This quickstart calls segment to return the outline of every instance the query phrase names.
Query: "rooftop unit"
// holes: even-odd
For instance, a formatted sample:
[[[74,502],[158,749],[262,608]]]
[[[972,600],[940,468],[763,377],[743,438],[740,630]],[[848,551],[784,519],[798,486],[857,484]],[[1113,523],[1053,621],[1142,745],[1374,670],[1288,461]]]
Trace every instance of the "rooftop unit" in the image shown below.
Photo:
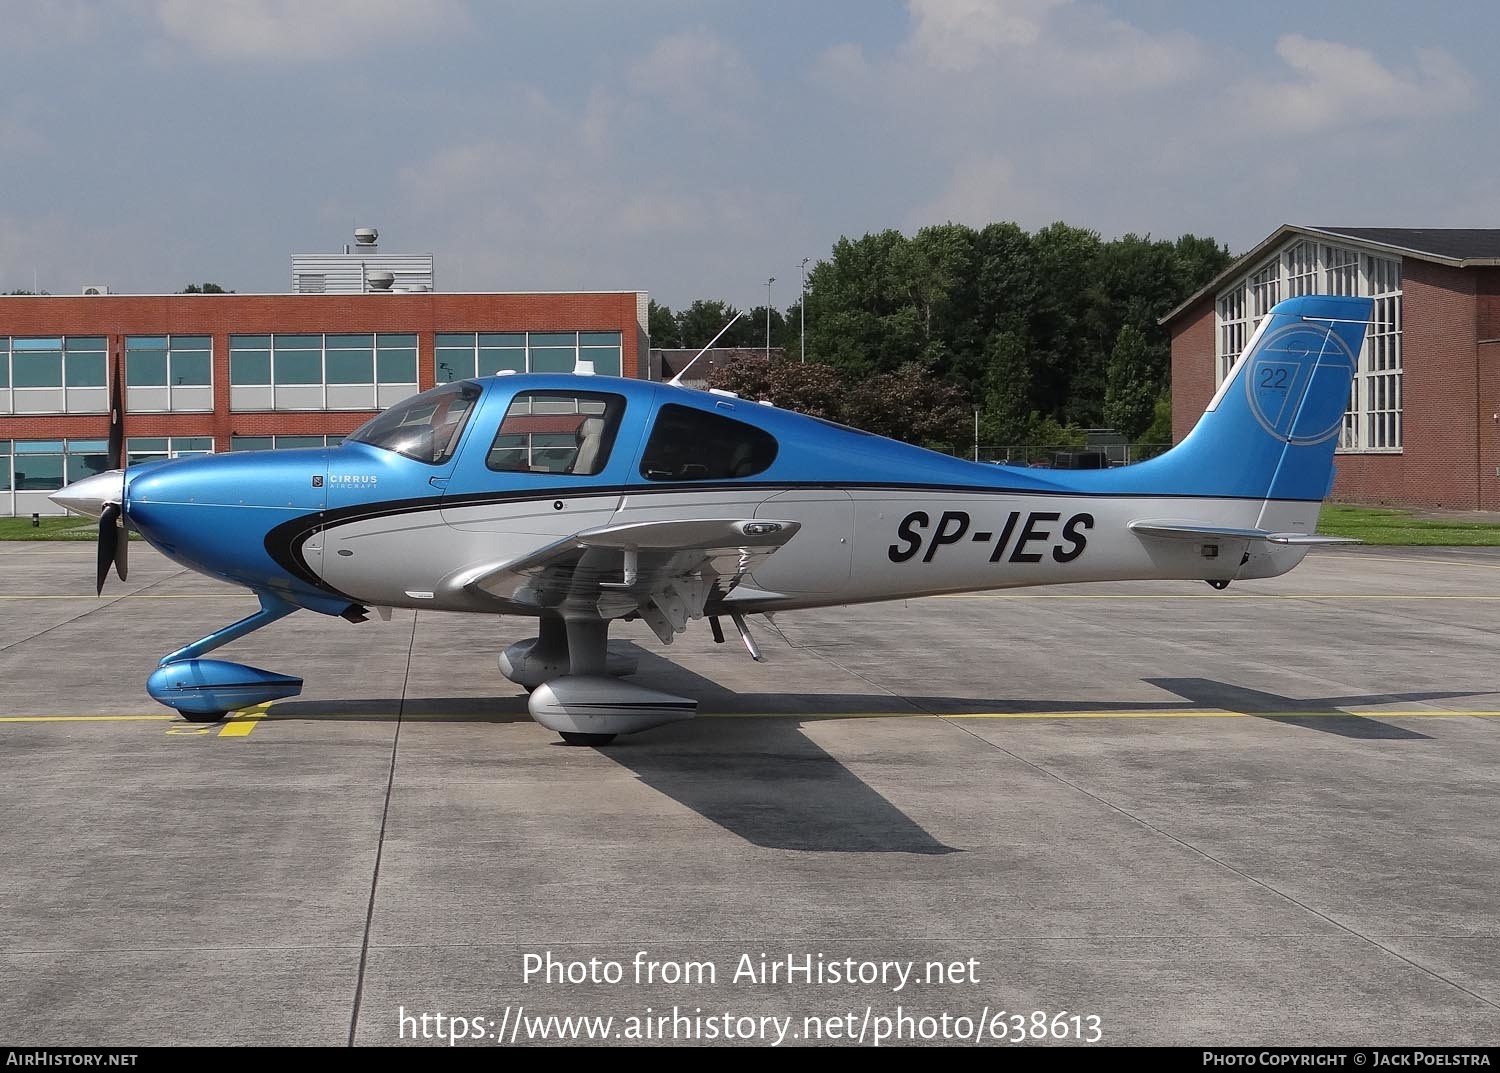
[[[383,253],[378,250],[378,229],[361,227],[354,230],[354,243],[345,245],[342,253],[322,253],[294,254],[292,258],[292,292],[298,294],[338,294],[428,292],[434,289],[433,254],[405,254]]]

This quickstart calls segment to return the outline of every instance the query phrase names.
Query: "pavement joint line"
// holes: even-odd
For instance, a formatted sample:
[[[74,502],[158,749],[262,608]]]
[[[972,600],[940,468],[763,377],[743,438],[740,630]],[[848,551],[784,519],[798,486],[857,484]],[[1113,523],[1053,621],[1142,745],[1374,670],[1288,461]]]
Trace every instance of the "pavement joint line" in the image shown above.
[[[1176,835],[1055,771],[1046,765],[1026,758],[1011,749],[985,738],[967,726],[959,726],[961,731],[974,737],[997,751],[1083,795],[1110,810],[1214,864],[1225,871],[1284,900],[1350,936],[1362,941],[1391,957],[1493,1009],[1500,1010],[1500,1004],[1421,963],[1396,951],[1389,946],[1282,890],[1270,882],[1246,872],[1183,838]]]
[[[95,606],[62,621],[51,625],[37,632],[0,647],[0,653],[6,652],[25,644],[115,604],[130,594],[106,598],[100,594],[94,598]],[[136,591],[140,593],[178,577],[188,572],[187,568],[183,568],[165,577],[160,578]]]
[[[1357,557],[1369,561],[1408,563],[1427,566],[1437,565],[1494,570],[1500,570],[1500,565],[1450,559],[1444,557],[1422,558],[1391,556],[1361,555]],[[1430,545],[1427,547],[1457,547],[1463,550],[1470,550],[1483,545]]]
[[[370,892],[360,949],[360,954],[353,996],[347,1046],[352,1048],[356,1040],[373,925],[383,852],[393,793],[402,723],[414,656],[415,643],[420,612],[413,614],[411,632],[409,636],[406,666],[404,670],[400,704],[392,740],[390,761],[370,887]]]
[[[1200,932],[1155,931],[1108,933],[1018,933],[959,935],[896,935],[902,942],[944,944],[986,943],[1015,945],[1036,942],[1078,943],[1220,941],[1255,943],[1265,940],[1303,941],[1313,943],[1363,941],[1363,937],[1343,933],[1294,931]],[[109,945],[61,947],[0,947],[0,956],[25,957],[88,954],[227,952],[253,951],[276,952],[318,951],[341,952],[353,950],[353,943],[253,943],[242,944],[164,945],[121,946]],[[537,947],[598,949],[602,940],[592,938],[544,937],[524,940],[475,940],[447,942],[373,942],[370,948],[380,950],[465,949],[504,949]],[[788,935],[787,943],[887,943],[894,937],[889,933],[877,935]],[[1376,933],[1387,939],[1450,940],[1491,940],[1500,938],[1500,933]],[[684,936],[671,938],[671,944],[699,946],[710,945],[744,946],[745,937]],[[636,937],[608,938],[607,944],[630,949],[661,944],[659,937]]]

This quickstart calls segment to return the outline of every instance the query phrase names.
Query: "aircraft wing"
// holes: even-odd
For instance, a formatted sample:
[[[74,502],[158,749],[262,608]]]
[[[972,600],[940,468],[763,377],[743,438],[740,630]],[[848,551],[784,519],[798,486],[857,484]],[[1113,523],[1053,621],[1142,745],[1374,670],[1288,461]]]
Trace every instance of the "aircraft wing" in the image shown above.
[[[1279,545],[1312,546],[1355,544],[1363,543],[1358,539],[1327,536],[1315,534],[1281,533],[1253,528],[1220,527],[1189,522],[1137,520],[1130,523],[1127,528],[1141,536],[1167,539],[1189,539],[1202,540],[1216,537],[1228,539],[1262,540]]]
[[[581,531],[515,560],[471,569],[453,581],[468,592],[534,607],[577,612],[591,609],[605,620],[638,614],[666,644],[686,628],[688,618],[701,618],[708,604],[722,600],[753,568],[792,538],[801,526],[797,521],[758,519],[701,519],[634,522]]]

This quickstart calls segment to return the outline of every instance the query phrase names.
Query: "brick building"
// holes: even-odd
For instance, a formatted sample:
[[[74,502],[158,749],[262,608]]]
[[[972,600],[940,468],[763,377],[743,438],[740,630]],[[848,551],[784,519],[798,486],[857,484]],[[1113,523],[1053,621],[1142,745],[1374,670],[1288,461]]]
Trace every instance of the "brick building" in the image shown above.
[[[125,449],[131,462],[184,454],[316,445],[337,441],[382,408],[436,383],[499,371],[573,371],[577,362],[590,360],[599,375],[647,376],[647,295],[633,292],[433,293],[14,296],[0,296],[0,515],[58,512],[45,497],[63,484],[104,469],[110,386],[118,376],[125,387]]]
[[[1372,296],[1375,304],[1341,437],[1333,499],[1476,510],[1500,510],[1500,229],[1319,228],[1284,225],[1163,319],[1171,334],[1173,434],[1178,441],[1190,430],[1264,315],[1282,298],[1311,293]]]

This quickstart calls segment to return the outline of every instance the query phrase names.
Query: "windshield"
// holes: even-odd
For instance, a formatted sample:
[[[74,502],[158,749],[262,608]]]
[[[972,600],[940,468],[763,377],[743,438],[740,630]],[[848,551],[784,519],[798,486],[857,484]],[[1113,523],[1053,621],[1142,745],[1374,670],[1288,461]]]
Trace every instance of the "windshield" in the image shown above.
[[[345,442],[358,442],[393,451],[421,462],[435,464],[447,461],[455,451],[464,426],[483,389],[473,381],[461,381],[436,387],[395,405],[369,421],[345,438]]]

